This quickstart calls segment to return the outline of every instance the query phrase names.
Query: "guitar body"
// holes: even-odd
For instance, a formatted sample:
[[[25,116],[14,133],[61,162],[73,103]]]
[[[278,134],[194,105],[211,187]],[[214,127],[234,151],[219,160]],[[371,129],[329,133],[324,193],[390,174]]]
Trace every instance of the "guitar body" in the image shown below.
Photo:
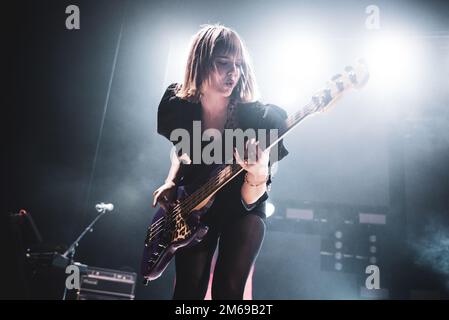
[[[206,198],[197,205],[191,208],[187,205],[190,201],[185,201],[201,186],[205,176],[206,178],[215,173],[222,168],[222,164],[209,169],[210,174],[199,175],[199,181],[188,185],[178,187],[176,197],[178,205],[174,205],[166,212],[161,206],[155,214],[148,229],[141,264],[141,273],[147,282],[156,279],[161,275],[168,265],[178,249],[195,245],[203,239],[209,230],[208,226],[202,223],[201,219],[212,205],[214,200],[213,196]]]

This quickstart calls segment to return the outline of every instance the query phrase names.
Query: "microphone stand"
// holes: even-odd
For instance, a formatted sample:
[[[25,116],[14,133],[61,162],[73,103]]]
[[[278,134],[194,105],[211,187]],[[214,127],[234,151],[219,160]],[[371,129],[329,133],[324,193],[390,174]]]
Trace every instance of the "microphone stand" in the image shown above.
[[[70,246],[65,252],[62,256],[67,262],[68,259],[68,264],[66,265],[70,265],[74,264],[74,258],[76,250],[76,248],[79,244],[80,240],[84,237],[86,233],[90,231],[91,233],[93,230],[93,225],[108,211],[104,208],[102,208],[99,212],[99,213],[96,217],[85,229],[79,236]],[[64,293],[63,296],[62,300],[66,300],[67,290],[67,286],[65,285]]]

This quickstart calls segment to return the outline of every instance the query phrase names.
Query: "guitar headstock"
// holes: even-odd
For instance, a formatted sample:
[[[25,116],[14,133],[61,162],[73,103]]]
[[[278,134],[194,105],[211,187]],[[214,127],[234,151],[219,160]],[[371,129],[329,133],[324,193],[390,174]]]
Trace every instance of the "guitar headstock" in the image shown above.
[[[367,82],[369,78],[367,67],[363,60],[359,60],[356,67],[349,66],[345,67],[344,72],[336,75],[328,82],[325,88],[317,92],[312,98],[312,102],[311,106],[312,112],[323,112],[328,110],[344,93],[353,88],[358,89],[362,88]]]

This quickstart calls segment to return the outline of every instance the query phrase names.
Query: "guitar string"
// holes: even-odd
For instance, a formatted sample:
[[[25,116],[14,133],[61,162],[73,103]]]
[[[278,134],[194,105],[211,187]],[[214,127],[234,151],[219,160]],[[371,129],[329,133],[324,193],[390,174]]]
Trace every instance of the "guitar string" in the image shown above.
[[[185,204],[181,203],[173,207],[171,211],[175,211],[179,209],[185,209],[190,204],[189,201],[191,199],[187,198],[186,198],[184,202],[186,203],[185,208],[181,207]],[[225,169],[227,168],[223,169],[215,176],[212,178],[215,178],[215,180],[220,180],[218,179],[223,178],[223,174],[226,170]],[[189,196],[190,197],[194,196],[197,194],[195,193]],[[160,220],[165,217],[160,217],[162,218],[158,219]],[[200,189],[196,190],[199,191],[200,191]],[[166,217],[170,217],[171,216],[166,216]]]
[[[169,216],[161,218],[176,218],[177,216],[181,216],[185,219],[184,215],[188,215],[198,204],[206,198],[202,195],[206,195],[210,192],[214,192],[213,188],[217,189],[221,187],[228,181],[226,175],[231,177],[240,173],[243,169],[242,167],[233,169],[232,167],[227,173],[226,169],[231,167],[225,167],[216,178],[212,179],[208,181],[207,185],[212,185],[212,188],[208,189],[201,190],[201,192],[196,192],[192,195],[195,199],[189,202],[183,207],[179,207],[180,209],[178,213],[178,208],[171,210],[176,212]],[[150,232],[154,235],[150,237],[150,241],[155,236],[160,233],[159,232],[160,227],[165,227],[162,223],[164,220],[160,221],[158,226],[154,227]],[[171,220],[168,225],[164,225],[169,227],[177,221]],[[202,199],[201,201],[196,200],[198,199]],[[199,201],[195,202],[194,200]]]

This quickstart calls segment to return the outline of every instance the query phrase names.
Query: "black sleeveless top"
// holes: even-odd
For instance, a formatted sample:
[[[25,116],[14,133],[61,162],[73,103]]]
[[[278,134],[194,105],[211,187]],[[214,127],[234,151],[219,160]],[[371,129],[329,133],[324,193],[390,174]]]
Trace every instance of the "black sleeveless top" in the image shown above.
[[[178,129],[185,129],[193,140],[193,121],[202,121],[202,107],[200,103],[191,102],[176,96],[178,84],[171,84],[164,93],[158,108],[157,132],[170,140],[170,136],[173,130]],[[257,134],[257,129],[277,129],[282,130],[285,126],[285,121],[287,114],[283,109],[275,105],[269,104],[265,104],[258,101],[250,103],[238,103],[235,107],[235,117],[237,121],[237,127],[243,130],[250,129],[255,129]],[[268,198],[268,193],[263,194],[256,203],[250,206],[246,205],[241,198],[240,190],[244,180],[245,170],[226,185],[216,194],[214,202],[210,210],[221,211],[226,211],[227,216],[235,214],[246,214],[250,213],[259,215],[260,217],[265,218],[265,202]],[[276,162],[287,156],[288,152],[281,140],[278,144],[277,149],[277,153],[274,157],[270,154],[270,167]],[[190,164],[180,164],[189,168],[184,171],[194,175],[195,170],[199,169],[206,164]],[[181,138],[171,141],[173,145],[178,146]],[[201,149],[210,142],[201,142]],[[267,182],[268,188],[271,183],[271,175]],[[192,152],[193,141],[190,142]],[[277,148],[274,148],[270,151],[275,152]]]

